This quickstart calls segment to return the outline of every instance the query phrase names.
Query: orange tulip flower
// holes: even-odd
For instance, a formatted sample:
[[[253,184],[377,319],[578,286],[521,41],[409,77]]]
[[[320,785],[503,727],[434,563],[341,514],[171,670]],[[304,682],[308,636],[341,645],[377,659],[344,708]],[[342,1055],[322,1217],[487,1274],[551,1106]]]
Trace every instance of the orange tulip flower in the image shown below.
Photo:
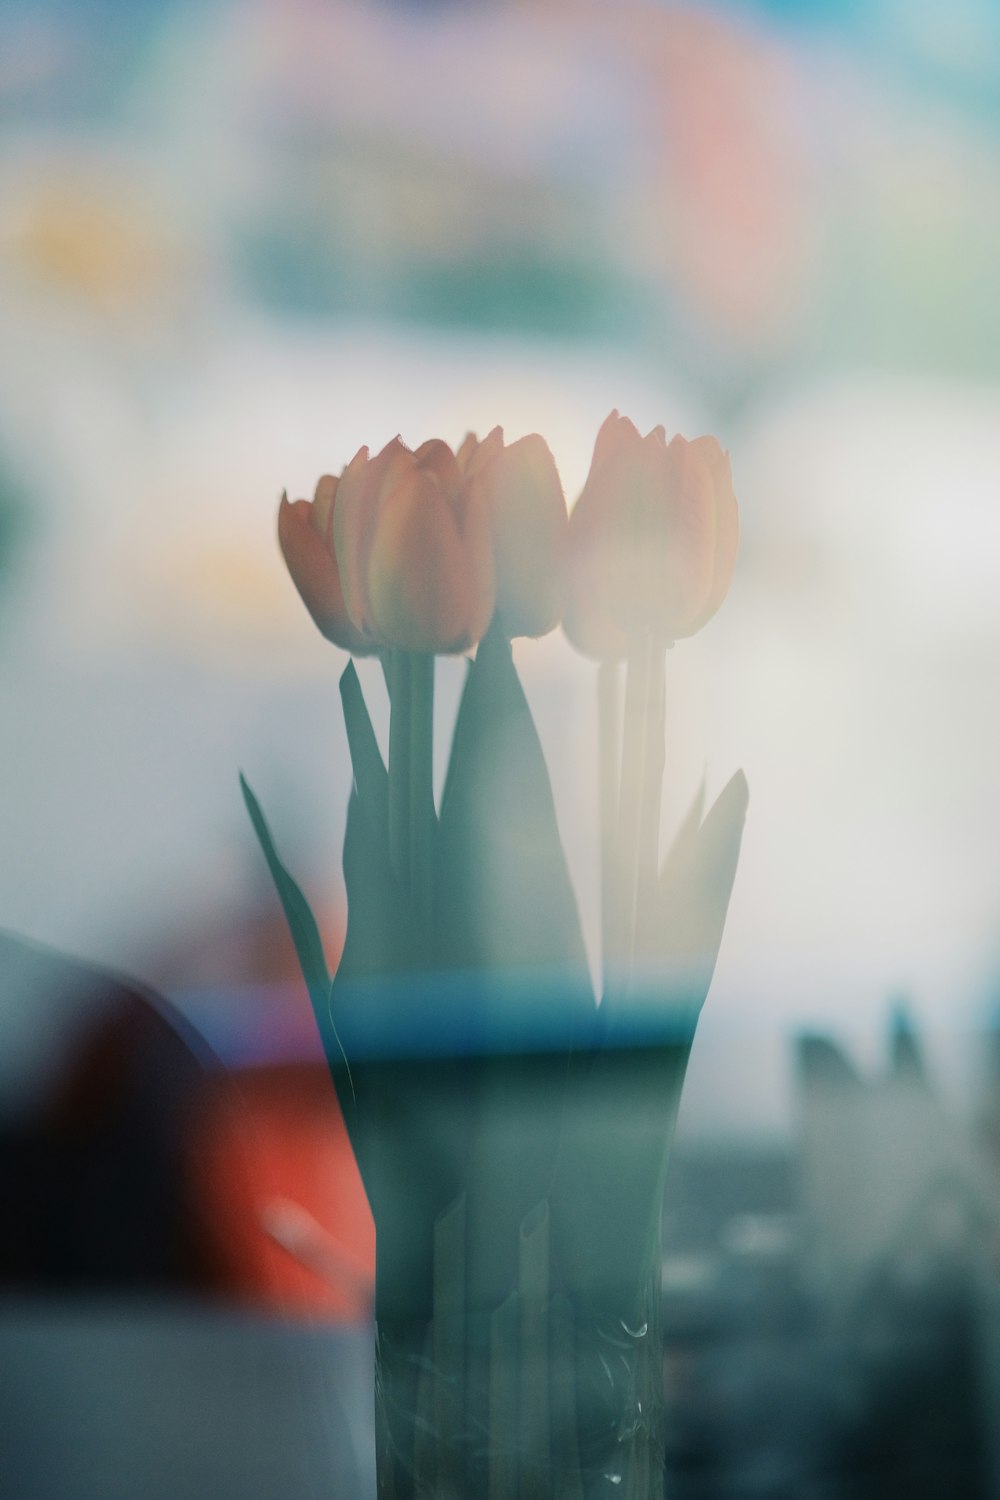
[[[710,619],[724,599],[732,580],[738,541],[738,514],[728,457],[713,436],[689,441],[678,435],[668,445],[662,426],[642,437],[631,422],[613,411],[600,428],[586,485],[569,519],[570,585],[564,627],[571,642],[582,652],[602,659],[625,656],[629,637],[647,629],[667,643],[694,633]]]
[[[545,635],[559,623],[564,603],[568,516],[561,482],[550,450],[542,437],[534,433],[505,446],[501,427],[495,427],[481,443],[470,432],[456,454],[471,503],[483,504],[489,519],[494,554],[497,613],[508,637]]]
[[[464,485],[456,454],[441,440],[430,440],[411,452],[397,437],[372,459],[364,446],[341,475],[333,521],[333,536],[348,617],[363,636],[381,646],[428,652],[462,652],[481,638],[492,619],[495,599],[494,571],[489,521],[484,498]]]
[[[346,608],[332,537],[333,519],[339,483],[336,477],[327,474],[318,480],[313,501],[300,500],[291,502],[283,495],[277,523],[279,543],[292,580],[317,626],[326,638],[348,651],[360,655],[371,653],[376,647],[352,622]]]

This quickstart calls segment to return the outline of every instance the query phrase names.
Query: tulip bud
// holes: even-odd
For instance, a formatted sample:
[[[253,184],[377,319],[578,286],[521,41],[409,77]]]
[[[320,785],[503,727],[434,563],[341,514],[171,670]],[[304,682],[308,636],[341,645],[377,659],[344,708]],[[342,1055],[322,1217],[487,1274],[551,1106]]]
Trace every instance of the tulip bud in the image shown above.
[[[694,633],[716,612],[731,584],[738,539],[738,517],[728,458],[714,438],[703,437],[690,442],[676,435],[668,445],[662,426],[642,438],[631,422],[613,412],[600,429],[588,480],[570,518],[570,590],[564,625],[569,639],[582,653],[606,659],[625,655],[629,636],[647,629],[668,643]]]
[[[505,446],[501,428],[496,428],[480,443],[469,433],[458,453],[470,502],[484,505],[489,519],[494,553],[497,613],[507,636],[541,636],[554,628],[561,616],[564,600],[568,519],[563,491],[554,460],[544,439],[534,433]]]
[[[333,534],[348,615],[357,629],[382,646],[429,652],[461,652],[479,640],[489,624],[495,601],[493,562],[485,503],[463,487],[460,465],[448,445],[432,439],[412,453],[396,438],[372,459],[363,447],[342,474],[333,521]]]
[[[333,517],[338,489],[338,479],[327,474],[318,481],[313,501],[299,500],[291,503],[284,494],[279,508],[278,525],[279,544],[291,577],[310,614],[323,635],[340,647],[357,655],[369,654],[375,647],[353,624],[347,611],[332,540]]]

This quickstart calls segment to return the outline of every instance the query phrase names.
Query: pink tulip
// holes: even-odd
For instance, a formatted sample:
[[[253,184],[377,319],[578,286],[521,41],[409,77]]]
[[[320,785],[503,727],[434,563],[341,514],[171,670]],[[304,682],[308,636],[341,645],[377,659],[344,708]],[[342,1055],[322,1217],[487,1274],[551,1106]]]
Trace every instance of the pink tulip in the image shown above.
[[[570,641],[583,653],[603,659],[625,656],[630,636],[648,630],[668,644],[701,628],[718,609],[732,581],[738,540],[738,516],[728,457],[712,436],[689,441],[678,435],[668,445],[662,426],[643,437],[629,420],[612,411],[600,429],[588,478],[569,522],[569,595],[563,624]]]
[[[541,636],[552,630],[561,618],[564,601],[568,520],[563,490],[551,452],[543,438],[534,433],[505,446],[502,430],[497,426],[481,443],[470,433],[457,452],[470,502],[483,505],[488,516],[494,556],[497,613],[507,636]]]

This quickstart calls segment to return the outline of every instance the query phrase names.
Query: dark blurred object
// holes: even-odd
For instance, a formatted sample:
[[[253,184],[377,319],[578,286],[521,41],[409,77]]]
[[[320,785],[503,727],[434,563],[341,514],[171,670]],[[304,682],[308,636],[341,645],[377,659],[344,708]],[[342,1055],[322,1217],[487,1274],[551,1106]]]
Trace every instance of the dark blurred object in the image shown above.
[[[159,996],[129,982],[0,932],[0,996],[4,1017],[0,1111],[0,1187],[5,1209],[0,1249],[0,1412],[0,1493],[24,1500],[130,1500],[139,1494],[154,1500],[269,1500],[278,1495],[363,1500],[374,1494],[371,1339],[364,1324],[314,1327],[301,1315],[329,1309],[346,1284],[357,1318],[367,1310],[371,1269],[348,1261],[319,1224],[345,1212],[345,1200],[326,1168],[332,1151],[354,1166],[325,1072],[261,1070],[252,1078],[227,1074],[178,1012]]]
[[[26,1018],[42,1045],[19,1067],[7,1057],[8,1095],[0,1109],[0,1180],[9,1226],[0,1246],[0,1287],[19,1290],[196,1291],[259,1309],[363,1321],[369,1316],[374,1268],[374,1229],[330,1079],[323,1064],[226,1070],[180,1013],[154,992],[0,932],[0,993],[10,1036]]]
[[[165,1001],[106,973],[0,932],[0,994],[6,1016],[30,1007],[35,1024],[40,1010],[57,1046],[36,1093],[0,1125],[0,1186],[5,1206],[5,1231],[0,1240],[0,1282],[9,1288],[92,1289],[206,1288],[217,1282],[216,1258],[185,1166],[192,1125],[204,1087],[208,1058],[195,1035]],[[68,1048],[58,1048],[59,1038],[72,1039]]]
[[[979,1335],[976,1325],[975,1267],[953,1255],[921,1268],[920,1275],[887,1264],[868,1288],[858,1311],[852,1346],[851,1377],[844,1387],[852,1393],[832,1430],[834,1461],[851,1480],[850,1494],[866,1500],[942,1500],[953,1496],[968,1500],[985,1500],[994,1492],[988,1485]]]

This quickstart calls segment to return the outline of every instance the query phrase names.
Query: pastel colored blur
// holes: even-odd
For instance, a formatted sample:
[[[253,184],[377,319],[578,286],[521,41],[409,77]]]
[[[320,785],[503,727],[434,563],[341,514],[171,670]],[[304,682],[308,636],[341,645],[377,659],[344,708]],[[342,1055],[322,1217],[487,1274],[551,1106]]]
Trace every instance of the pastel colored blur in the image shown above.
[[[669,644],[698,631],[718,610],[731,584],[738,543],[738,513],[728,457],[715,438],[707,436],[690,441],[677,434],[668,444],[662,425],[642,436],[630,420],[613,411],[600,428],[588,477],[569,522],[569,589],[564,626],[571,643],[584,654],[610,660],[626,654],[629,637],[647,630]]]

